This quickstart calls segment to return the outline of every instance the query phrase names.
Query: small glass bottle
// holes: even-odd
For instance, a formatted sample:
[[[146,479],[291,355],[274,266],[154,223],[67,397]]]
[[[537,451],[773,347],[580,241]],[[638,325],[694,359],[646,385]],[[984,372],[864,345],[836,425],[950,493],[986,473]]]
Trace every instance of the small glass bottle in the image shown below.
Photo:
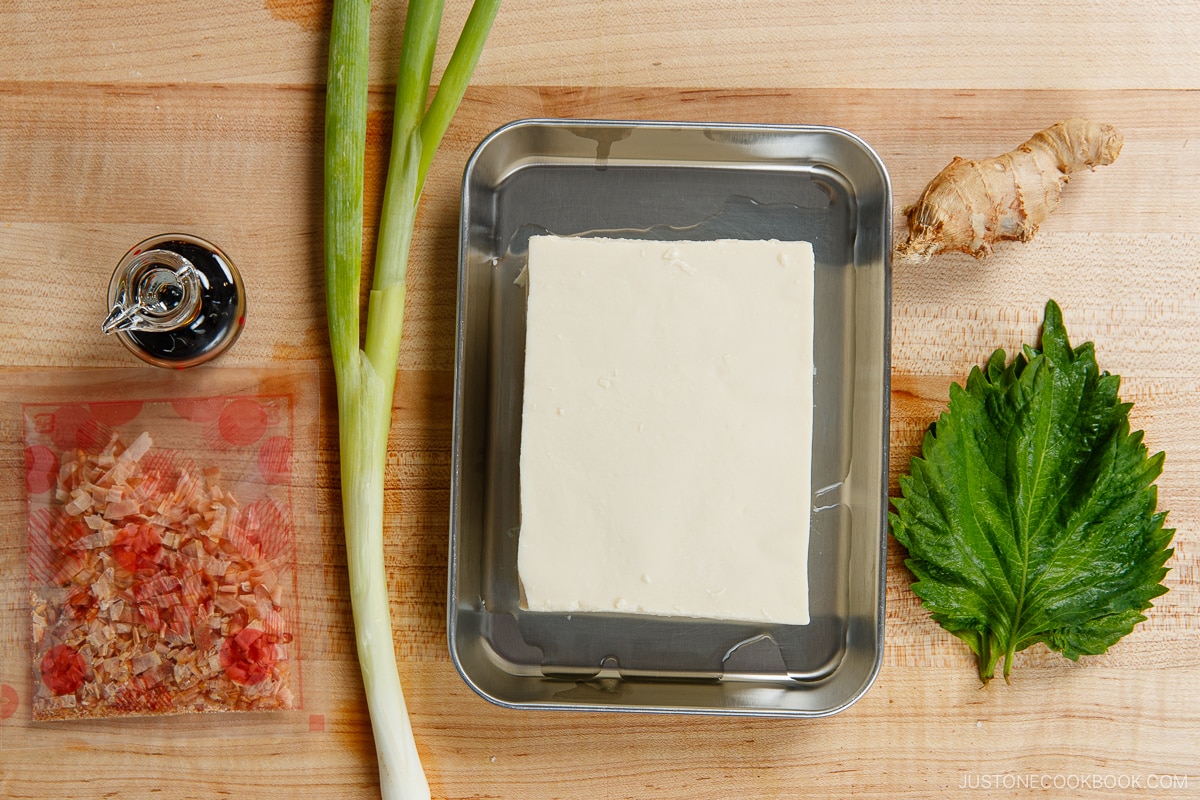
[[[212,359],[230,347],[240,334],[245,322],[246,298],[241,277],[230,259],[214,245],[200,238],[185,234],[164,234],[140,242],[123,257],[112,276],[108,293],[110,312],[102,324],[103,333],[115,335],[132,352],[144,361],[161,367],[182,368],[194,366]]]

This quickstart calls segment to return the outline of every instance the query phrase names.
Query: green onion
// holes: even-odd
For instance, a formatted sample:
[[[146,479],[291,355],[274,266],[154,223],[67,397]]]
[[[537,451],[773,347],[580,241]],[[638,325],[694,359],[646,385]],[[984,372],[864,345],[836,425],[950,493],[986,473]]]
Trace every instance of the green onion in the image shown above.
[[[408,255],[418,202],[431,161],[464,94],[501,0],[475,0],[437,91],[426,109],[444,0],[411,0],[408,7],[397,86],[392,143],[364,339],[360,345],[360,296],[363,224],[363,184],[368,82],[369,0],[335,0],[331,33],[326,108],[325,181],[325,258],[330,341],[337,388],[342,494],[348,569],[358,654],[378,757],[382,798],[430,798],[405,705],[394,651],[383,550],[384,472],[402,329]]]

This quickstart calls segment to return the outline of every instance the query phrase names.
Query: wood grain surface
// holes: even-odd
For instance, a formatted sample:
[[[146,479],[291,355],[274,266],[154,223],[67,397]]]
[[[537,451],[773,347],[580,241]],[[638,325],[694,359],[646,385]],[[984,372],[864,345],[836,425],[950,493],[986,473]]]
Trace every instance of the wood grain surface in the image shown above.
[[[1200,797],[1200,145],[1200,7],[1191,2],[887,2],[507,0],[473,84],[432,169],[418,219],[389,459],[387,554],[396,645],[420,750],[438,798],[671,798]],[[477,142],[505,121],[537,116],[828,124],[854,130],[879,152],[892,177],[897,213],[952,156],[994,156],[1047,125],[1073,114],[1113,123],[1126,135],[1117,163],[1071,180],[1060,209],[1030,244],[1001,246],[987,262],[954,255],[894,271],[891,489],[956,381],[994,349],[1034,341],[1046,298],[1059,301],[1074,341],[1094,340],[1102,368],[1118,373],[1150,448],[1168,453],[1159,499],[1177,533],[1168,587],[1145,622],[1106,654],[1071,663],[1039,646],[1018,655],[1012,683],[980,688],[966,647],[929,620],[911,593],[900,546],[889,542],[885,655],[878,682],[859,703],[830,719],[794,720],[517,712],[494,707],[467,689],[448,659],[445,625],[458,197],[463,165]],[[246,332],[221,363],[246,367],[315,362],[322,372],[322,409],[314,491],[321,520],[301,551],[304,710],[275,717],[39,727],[28,722],[30,677],[12,657],[1,659],[0,795],[15,798],[365,798],[378,796],[373,748],[353,650],[337,497],[335,436],[321,273],[320,196],[327,0],[10,1],[0,6],[0,380],[23,372],[134,365],[126,350],[98,333],[109,276],[126,248],[148,235],[181,229],[219,242],[244,273],[250,304]],[[27,635],[20,448],[7,428],[0,460],[0,646],[11,655]],[[375,5],[367,204],[369,219],[378,212],[403,1],[378,0]],[[469,4],[450,0],[443,33],[459,26]]]

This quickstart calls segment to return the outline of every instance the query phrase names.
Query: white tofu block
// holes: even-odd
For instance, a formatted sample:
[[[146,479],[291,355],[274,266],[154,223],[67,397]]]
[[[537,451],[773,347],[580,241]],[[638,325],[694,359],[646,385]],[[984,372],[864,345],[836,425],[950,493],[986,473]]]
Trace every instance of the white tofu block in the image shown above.
[[[757,241],[666,242],[538,236],[530,240],[525,374],[520,457],[521,521],[517,565],[526,609],[551,612],[607,611],[790,624],[808,624],[808,556],[813,389],[814,260],[810,243]]]

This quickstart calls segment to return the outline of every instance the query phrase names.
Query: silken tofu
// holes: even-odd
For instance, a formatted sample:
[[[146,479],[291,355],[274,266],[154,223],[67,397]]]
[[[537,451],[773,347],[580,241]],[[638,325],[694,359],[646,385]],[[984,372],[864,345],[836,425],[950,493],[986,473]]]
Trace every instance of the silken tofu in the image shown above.
[[[808,556],[813,395],[814,252],[807,242],[745,241],[668,242],[541,236],[529,240],[527,330],[520,463],[521,521],[518,548],[518,570],[526,609],[547,612],[618,612],[790,624],[808,624]]]

